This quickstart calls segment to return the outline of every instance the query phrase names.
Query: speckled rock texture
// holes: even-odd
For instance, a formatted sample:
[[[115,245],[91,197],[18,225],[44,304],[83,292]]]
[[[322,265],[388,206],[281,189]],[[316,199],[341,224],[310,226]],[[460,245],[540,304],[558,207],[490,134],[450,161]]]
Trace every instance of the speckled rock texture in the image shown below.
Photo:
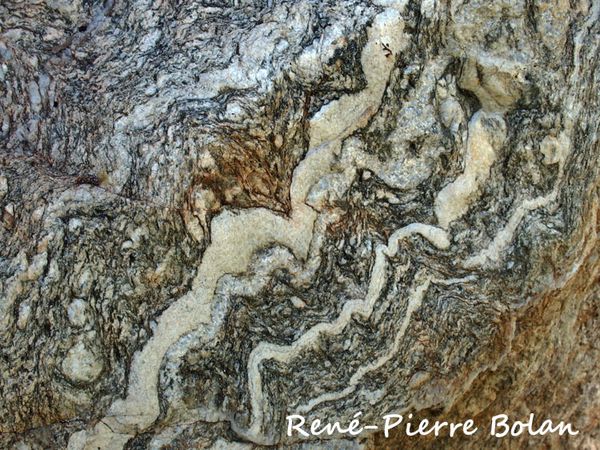
[[[0,14],[0,449],[133,449],[585,448],[600,449],[600,143],[600,0],[294,0],[126,0],[2,0]],[[347,423],[360,411],[362,423],[376,423],[388,412],[450,421],[472,418],[481,423],[500,412],[524,419],[529,413],[574,423],[578,436],[528,436],[500,440],[485,433],[470,437],[408,438],[400,432],[305,437],[285,434],[287,414]]]

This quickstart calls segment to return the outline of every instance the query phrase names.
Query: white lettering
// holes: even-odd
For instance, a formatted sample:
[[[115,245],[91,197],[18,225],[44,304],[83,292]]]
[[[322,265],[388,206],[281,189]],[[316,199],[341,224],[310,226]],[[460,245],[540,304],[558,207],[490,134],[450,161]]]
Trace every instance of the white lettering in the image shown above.
[[[493,436],[500,438],[505,436],[509,434],[510,428],[506,423],[508,422],[508,416],[504,414],[500,414],[492,417],[491,427],[490,434]],[[503,433],[496,432],[496,428],[500,425],[505,428],[504,429]]]
[[[401,423],[403,419],[403,415],[392,414],[388,414],[383,417],[384,419],[384,437],[387,438],[389,437],[389,430],[390,430],[396,427]],[[395,419],[395,422],[391,423],[391,419]]]
[[[299,415],[289,415],[291,416],[287,416],[288,423],[288,427],[287,434],[290,438],[292,435],[292,431],[295,430],[299,432],[301,434],[306,437],[309,437],[310,435],[300,427],[305,423],[305,419],[303,416]],[[300,423],[295,425],[291,425],[294,419],[300,419]]]
[[[478,430],[478,427],[475,426],[474,423],[473,419],[469,419],[464,422],[463,429],[463,431],[465,435],[471,435],[475,434]]]
[[[354,415],[354,418],[350,423],[348,430],[349,434],[355,436],[359,434],[364,430],[361,426],[360,428],[360,422],[358,418],[362,413],[363,412],[359,412]]]

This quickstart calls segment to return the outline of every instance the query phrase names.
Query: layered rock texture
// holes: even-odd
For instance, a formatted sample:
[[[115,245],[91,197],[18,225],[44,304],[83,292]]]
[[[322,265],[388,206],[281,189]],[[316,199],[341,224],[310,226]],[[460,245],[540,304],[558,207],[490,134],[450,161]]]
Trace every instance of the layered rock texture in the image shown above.
[[[599,204],[600,200],[600,2],[596,0],[425,0],[329,1],[3,0],[0,11],[0,448],[36,449],[345,448],[599,448],[600,442]],[[388,412],[432,419],[485,421],[500,412],[523,419],[532,411],[541,417],[572,422],[578,436],[461,437],[407,438],[403,433],[291,437],[286,434],[287,414],[348,424],[360,410],[362,423],[379,423]]]

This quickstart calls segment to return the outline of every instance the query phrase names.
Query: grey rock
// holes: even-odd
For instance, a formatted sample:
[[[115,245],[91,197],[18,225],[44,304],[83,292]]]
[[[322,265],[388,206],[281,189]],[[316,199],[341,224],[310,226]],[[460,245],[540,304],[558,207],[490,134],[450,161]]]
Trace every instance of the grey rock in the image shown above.
[[[113,0],[24,2],[9,0],[0,4],[0,388],[0,448],[136,449],[141,448],[485,448],[506,445],[485,434],[472,438],[407,439],[401,434],[286,436],[286,414],[347,424],[361,411],[361,424],[380,423],[384,413],[412,414],[433,420],[471,417],[482,423],[495,413],[523,414],[523,409],[570,422],[582,432],[575,437],[522,436],[510,442],[517,447],[595,448],[600,442],[597,414],[600,393],[598,337],[600,154],[597,128],[600,121],[599,2],[378,0],[218,1]]]

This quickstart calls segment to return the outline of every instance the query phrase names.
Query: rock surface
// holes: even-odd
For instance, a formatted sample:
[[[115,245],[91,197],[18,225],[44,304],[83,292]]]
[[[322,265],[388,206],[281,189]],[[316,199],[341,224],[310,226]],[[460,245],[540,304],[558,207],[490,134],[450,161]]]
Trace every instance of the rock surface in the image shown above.
[[[0,4],[0,390],[0,448],[34,449],[283,448],[598,448],[600,444],[600,320],[599,316],[600,88],[600,1],[521,0],[234,1],[7,0]],[[386,412],[445,420],[472,418],[481,423],[502,412],[526,419],[529,413],[574,423],[578,436],[526,436],[503,440],[487,435],[410,439],[400,433],[305,438],[285,435],[288,413],[347,423],[360,411],[362,424],[377,423]]]

